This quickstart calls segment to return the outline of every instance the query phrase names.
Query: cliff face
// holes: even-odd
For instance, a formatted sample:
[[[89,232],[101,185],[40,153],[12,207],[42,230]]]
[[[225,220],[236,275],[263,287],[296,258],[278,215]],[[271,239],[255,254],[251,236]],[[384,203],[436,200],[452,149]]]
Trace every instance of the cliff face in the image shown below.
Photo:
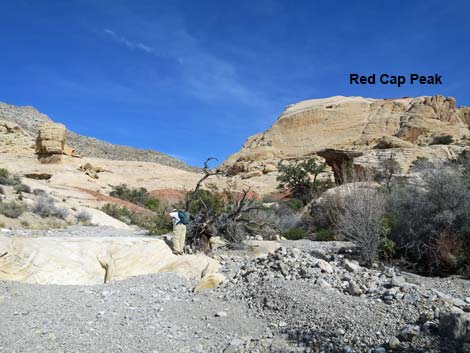
[[[264,132],[254,135],[247,140],[240,151],[232,155],[224,162],[224,166],[247,176],[254,176],[275,171],[278,161],[285,159],[300,159],[312,156],[325,149],[356,151],[362,152],[357,163],[375,163],[386,150],[393,150],[402,167],[406,170],[411,162],[418,156],[428,157],[432,159],[446,159],[453,158],[469,145],[470,133],[470,107],[457,108],[455,98],[439,96],[393,99],[374,99],[358,97],[347,97],[337,96],[332,98],[308,100],[288,106],[271,128]],[[446,145],[442,143],[442,136],[452,136],[452,141],[447,137]]]

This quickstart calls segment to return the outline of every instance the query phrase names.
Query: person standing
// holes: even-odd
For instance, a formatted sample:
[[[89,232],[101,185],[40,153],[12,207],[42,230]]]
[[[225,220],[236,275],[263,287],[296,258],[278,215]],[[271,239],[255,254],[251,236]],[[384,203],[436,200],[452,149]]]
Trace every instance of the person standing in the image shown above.
[[[172,240],[173,246],[173,253],[177,255],[184,255],[184,250],[186,234],[186,226],[189,222],[189,217],[187,213],[183,210],[178,210],[174,209],[169,214],[172,219],[173,225],[173,236]]]

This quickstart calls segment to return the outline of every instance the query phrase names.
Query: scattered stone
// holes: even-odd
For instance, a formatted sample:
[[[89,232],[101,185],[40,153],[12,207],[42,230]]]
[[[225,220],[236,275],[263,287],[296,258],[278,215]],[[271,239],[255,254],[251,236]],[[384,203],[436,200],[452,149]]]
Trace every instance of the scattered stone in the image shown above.
[[[350,281],[347,289],[348,293],[354,296],[358,296],[362,294],[362,290],[361,289],[355,282],[351,281]]]
[[[333,267],[327,261],[319,259],[317,263],[317,267],[318,267],[324,272],[329,273],[333,273]]]
[[[401,348],[401,344],[400,340],[396,337],[395,336],[391,338],[390,338],[388,342],[388,348],[392,350],[396,350]]]
[[[399,287],[403,286],[406,282],[404,277],[400,276],[394,276],[391,278],[390,285],[393,287]]]
[[[400,335],[404,341],[412,341],[415,337],[419,336],[420,332],[420,327],[416,325],[407,325],[401,330]]]
[[[355,261],[345,260],[344,265],[345,268],[350,272],[356,273],[361,271],[362,269],[362,267]]]

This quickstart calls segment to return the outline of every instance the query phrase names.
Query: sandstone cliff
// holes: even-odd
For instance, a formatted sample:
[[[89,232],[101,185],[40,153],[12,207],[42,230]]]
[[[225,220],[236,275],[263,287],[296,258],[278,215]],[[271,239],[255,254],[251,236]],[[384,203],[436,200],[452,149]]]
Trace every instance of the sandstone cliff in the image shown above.
[[[355,164],[370,165],[377,164],[380,158],[393,152],[405,172],[412,162],[419,156],[434,159],[453,159],[470,145],[470,107],[457,108],[455,98],[439,96],[393,99],[378,99],[336,96],[331,98],[307,100],[288,106],[269,130],[249,137],[240,151],[232,155],[224,162],[224,166],[247,176],[255,176],[275,171],[279,160],[300,159],[312,156],[327,149],[331,152],[337,151],[357,151],[353,159]],[[335,154],[331,153],[327,155],[335,159]]]

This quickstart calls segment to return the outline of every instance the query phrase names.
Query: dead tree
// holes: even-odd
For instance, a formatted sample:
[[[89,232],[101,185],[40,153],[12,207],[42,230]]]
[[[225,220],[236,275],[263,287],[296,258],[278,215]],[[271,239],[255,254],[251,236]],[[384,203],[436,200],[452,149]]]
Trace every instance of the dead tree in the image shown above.
[[[208,163],[212,160],[218,161],[218,159],[214,157],[208,157],[204,163],[204,167],[203,169],[204,175],[197,183],[195,189],[191,192],[186,194],[186,198],[185,207],[186,210],[189,210],[191,203],[194,199],[202,184],[206,179],[212,176],[221,175],[223,175],[223,172],[217,168],[218,169],[212,170],[210,169]]]
[[[225,211],[218,213],[208,205],[204,201],[200,196],[199,190],[201,189],[203,182],[212,176],[225,176],[225,173],[219,169],[210,169],[208,163],[212,160],[218,160],[212,157],[205,161],[203,170],[204,174],[196,185],[194,190],[187,194],[185,204],[186,210],[190,210],[192,202],[197,200],[200,206],[196,214],[192,215],[190,224],[188,227],[188,243],[194,250],[199,249],[208,249],[209,239],[214,236],[221,236],[231,243],[237,243],[246,238],[247,232],[247,225],[251,223],[247,215],[250,211],[259,208],[255,200],[248,198],[251,189],[245,189],[238,200],[225,205]]]

